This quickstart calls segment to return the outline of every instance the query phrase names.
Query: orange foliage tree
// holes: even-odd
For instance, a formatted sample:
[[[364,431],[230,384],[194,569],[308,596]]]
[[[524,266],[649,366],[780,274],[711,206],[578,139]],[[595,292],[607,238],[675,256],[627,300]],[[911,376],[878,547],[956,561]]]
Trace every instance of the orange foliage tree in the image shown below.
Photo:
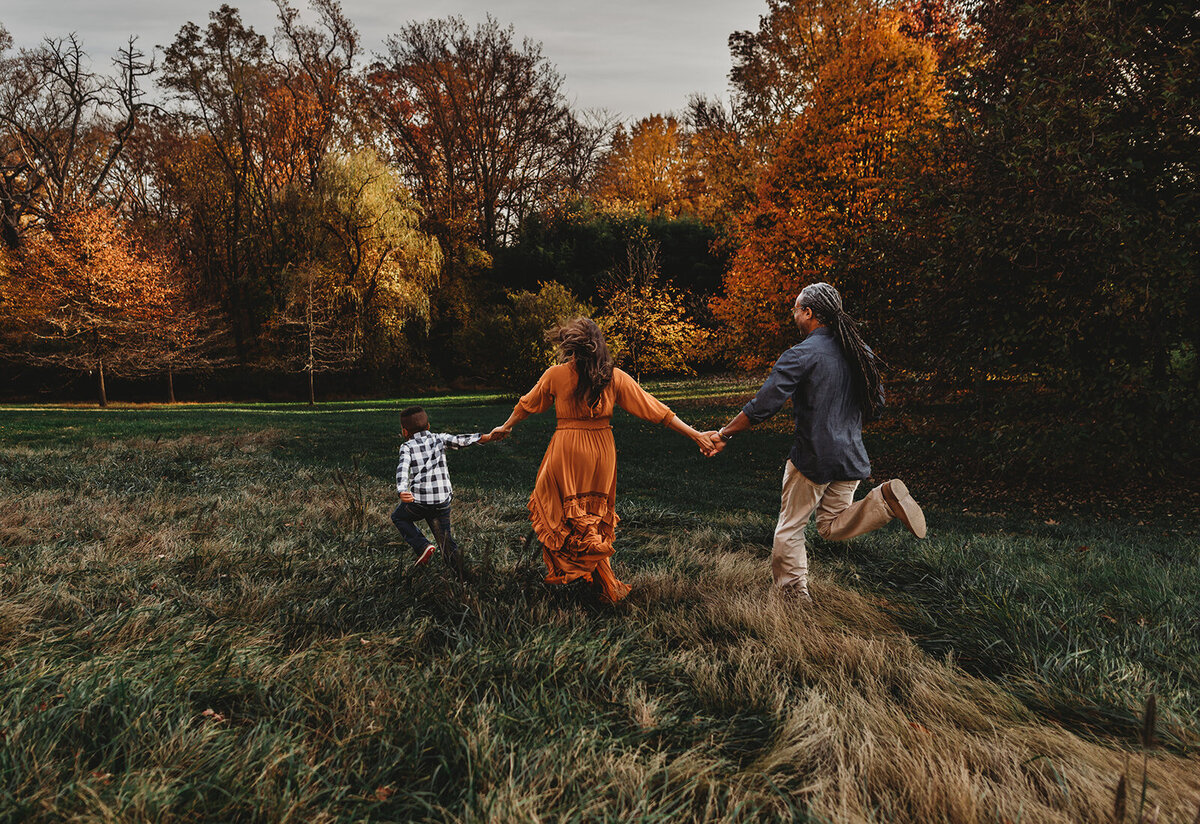
[[[726,346],[741,366],[765,366],[794,339],[789,306],[803,284],[820,280],[833,281],[853,301],[856,316],[881,317],[894,298],[905,293],[904,276],[889,271],[869,242],[878,228],[892,219],[897,198],[904,196],[910,149],[929,139],[943,118],[945,94],[934,47],[905,33],[906,15],[888,8],[865,11],[842,33],[837,50],[824,49],[803,104],[758,180],[754,202],[736,221],[738,248],[725,281],[725,294],[712,302],[712,310],[727,331]]]
[[[627,133],[623,125],[616,128],[608,151],[601,160],[596,179],[596,198],[602,207],[611,211],[640,211],[652,216],[678,217],[682,214],[699,212],[704,193],[704,185],[692,148],[690,135],[673,116],[664,116],[656,114],[639,120]]]
[[[165,342],[180,337],[172,331],[173,324],[189,327],[192,321],[177,310],[181,292],[166,259],[139,246],[107,209],[86,209],[64,215],[47,231],[31,236],[0,272],[5,327],[20,339],[7,356],[30,363],[95,374],[100,406],[107,406],[105,375],[138,376],[164,371],[171,357]]]

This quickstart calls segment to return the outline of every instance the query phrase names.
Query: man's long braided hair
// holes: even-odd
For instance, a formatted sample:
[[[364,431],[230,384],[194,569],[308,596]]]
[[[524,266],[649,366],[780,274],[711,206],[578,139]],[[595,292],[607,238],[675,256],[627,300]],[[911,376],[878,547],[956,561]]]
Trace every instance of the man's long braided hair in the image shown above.
[[[816,319],[834,331],[853,370],[855,393],[868,421],[877,419],[882,411],[879,399],[880,378],[878,360],[863,339],[856,321],[844,311],[841,297],[836,288],[824,281],[806,286],[797,298],[800,306],[811,309]]]

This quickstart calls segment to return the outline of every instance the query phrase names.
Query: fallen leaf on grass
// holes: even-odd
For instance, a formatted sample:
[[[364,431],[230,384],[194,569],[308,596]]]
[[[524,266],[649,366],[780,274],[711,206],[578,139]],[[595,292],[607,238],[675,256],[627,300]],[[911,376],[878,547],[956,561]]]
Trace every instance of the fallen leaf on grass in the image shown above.
[[[222,723],[226,721],[226,717],[210,708],[203,711],[201,714],[204,717],[210,718],[214,723]]]
[[[394,788],[389,785],[387,785],[376,788],[372,797],[378,801],[387,801],[395,792]]]

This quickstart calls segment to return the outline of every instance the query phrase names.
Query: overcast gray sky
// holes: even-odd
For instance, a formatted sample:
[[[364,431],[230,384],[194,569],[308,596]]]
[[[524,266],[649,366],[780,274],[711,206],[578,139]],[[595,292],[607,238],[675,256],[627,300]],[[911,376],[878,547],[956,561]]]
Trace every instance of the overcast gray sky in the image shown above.
[[[542,42],[544,54],[565,78],[565,92],[578,109],[604,108],[626,120],[669,111],[682,111],[691,92],[727,97],[727,76],[731,64],[726,39],[734,30],[755,29],[766,0],[476,0],[397,0],[341,0],[345,13],[358,26],[366,52],[381,51],[384,38],[411,20],[460,15],[470,22],[480,21],[489,12],[503,24],[513,24],[517,36]],[[45,36],[78,35],[99,68],[134,33],[143,49],[169,44],[185,21],[206,25],[209,12],[219,6],[221,0],[3,0],[0,4],[0,21],[11,33],[17,46],[33,46]],[[273,29],[274,7],[270,0],[229,0],[256,29],[268,35]],[[292,4],[307,13],[306,0],[293,0]]]

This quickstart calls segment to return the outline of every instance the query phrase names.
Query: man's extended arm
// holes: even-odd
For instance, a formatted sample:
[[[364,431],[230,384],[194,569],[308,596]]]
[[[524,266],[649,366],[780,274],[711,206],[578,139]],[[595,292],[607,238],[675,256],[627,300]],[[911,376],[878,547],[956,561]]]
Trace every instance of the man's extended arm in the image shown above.
[[[770,417],[779,411],[796,390],[805,371],[804,357],[795,349],[790,349],[778,359],[767,380],[754,397],[732,420],[720,429],[707,433],[713,442],[714,454],[722,450],[731,437]]]

